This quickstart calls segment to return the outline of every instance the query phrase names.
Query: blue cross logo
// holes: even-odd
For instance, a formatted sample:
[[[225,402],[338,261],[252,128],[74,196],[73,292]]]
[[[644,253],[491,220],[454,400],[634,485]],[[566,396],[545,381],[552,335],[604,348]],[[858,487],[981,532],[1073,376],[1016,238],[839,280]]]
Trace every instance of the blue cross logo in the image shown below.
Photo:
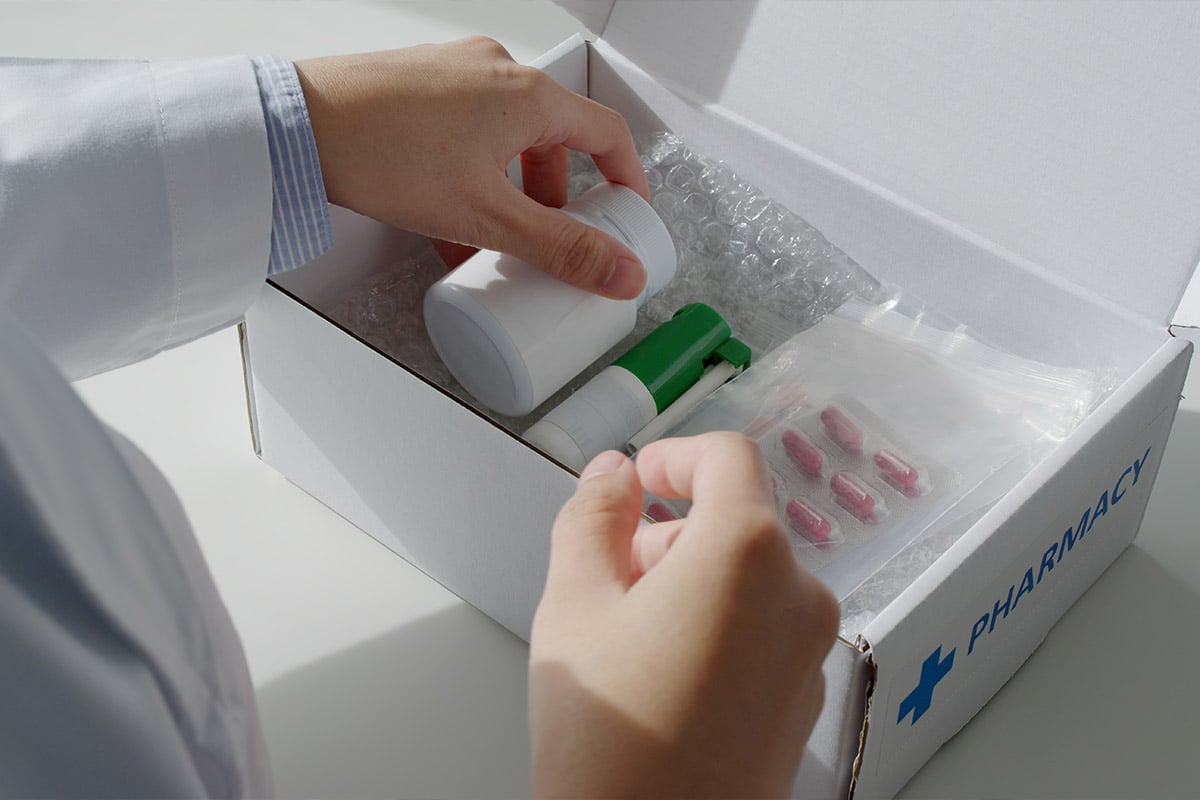
[[[956,648],[951,650],[943,660],[941,656],[941,647],[940,645],[923,661],[919,681],[916,687],[904,698],[899,707],[897,725],[911,712],[913,714],[911,724],[915,724],[931,706],[933,691],[938,682],[949,673],[953,666]]]

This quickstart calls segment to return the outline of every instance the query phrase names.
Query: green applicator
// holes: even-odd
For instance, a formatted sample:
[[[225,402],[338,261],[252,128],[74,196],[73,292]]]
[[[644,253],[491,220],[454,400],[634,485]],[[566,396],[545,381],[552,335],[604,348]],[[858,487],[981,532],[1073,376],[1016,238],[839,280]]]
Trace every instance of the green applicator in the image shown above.
[[[564,464],[579,472],[593,456],[609,449],[627,449],[631,454],[666,431],[699,401],[748,366],[751,354],[749,347],[732,336],[730,326],[710,306],[696,302],[680,308],[673,316],[526,431],[523,438]]]

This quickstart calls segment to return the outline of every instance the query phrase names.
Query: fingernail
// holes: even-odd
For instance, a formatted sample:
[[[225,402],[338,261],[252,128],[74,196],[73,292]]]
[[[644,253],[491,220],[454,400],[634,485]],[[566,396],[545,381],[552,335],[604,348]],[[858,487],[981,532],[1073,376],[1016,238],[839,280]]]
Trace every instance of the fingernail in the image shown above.
[[[642,265],[636,260],[624,257],[619,257],[615,261],[611,272],[601,287],[601,291],[604,295],[619,299],[627,299],[636,297],[644,288],[646,281],[646,272]]]
[[[580,476],[580,482],[598,476],[612,473],[619,469],[626,460],[626,456],[618,451],[610,450],[602,453],[595,457],[585,468]]]

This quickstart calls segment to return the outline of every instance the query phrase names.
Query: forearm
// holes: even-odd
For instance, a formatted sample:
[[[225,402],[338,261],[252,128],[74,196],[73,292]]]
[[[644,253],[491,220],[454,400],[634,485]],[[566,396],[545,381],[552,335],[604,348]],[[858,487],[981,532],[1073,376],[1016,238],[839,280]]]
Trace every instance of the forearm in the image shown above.
[[[235,321],[251,303],[266,272],[271,230],[271,175],[263,113],[251,60],[236,57],[153,62],[0,59],[0,300],[69,377],[77,378],[133,361]]]

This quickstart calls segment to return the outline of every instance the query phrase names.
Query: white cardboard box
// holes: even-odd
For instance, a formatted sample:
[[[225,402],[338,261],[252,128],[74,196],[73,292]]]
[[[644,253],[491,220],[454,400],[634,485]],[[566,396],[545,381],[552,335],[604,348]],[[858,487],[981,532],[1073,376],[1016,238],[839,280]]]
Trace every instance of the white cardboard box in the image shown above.
[[[838,641],[826,662],[827,699],[795,786],[796,797],[890,796],[1005,683],[1065,611],[1135,536],[1176,409],[1192,346],[1169,332],[1174,313],[1195,313],[1181,302],[1200,251],[1200,96],[1191,89],[1200,73],[1200,7],[1169,5],[851,5],[783,2],[645,3],[622,0],[573,7],[598,35],[597,42],[569,39],[537,62],[558,81],[622,111],[636,130],[670,128],[699,150],[728,158],[739,172],[800,214],[874,274],[909,289],[1019,354],[1055,363],[1111,370],[1120,386],[1076,432],[981,519],[917,581],[851,641]],[[574,487],[575,476],[315,312],[309,300],[393,259],[411,238],[349,213],[337,213],[337,247],[320,261],[273,281],[246,317],[243,340],[254,440],[263,460],[517,634],[526,638],[546,568],[550,521]]]

